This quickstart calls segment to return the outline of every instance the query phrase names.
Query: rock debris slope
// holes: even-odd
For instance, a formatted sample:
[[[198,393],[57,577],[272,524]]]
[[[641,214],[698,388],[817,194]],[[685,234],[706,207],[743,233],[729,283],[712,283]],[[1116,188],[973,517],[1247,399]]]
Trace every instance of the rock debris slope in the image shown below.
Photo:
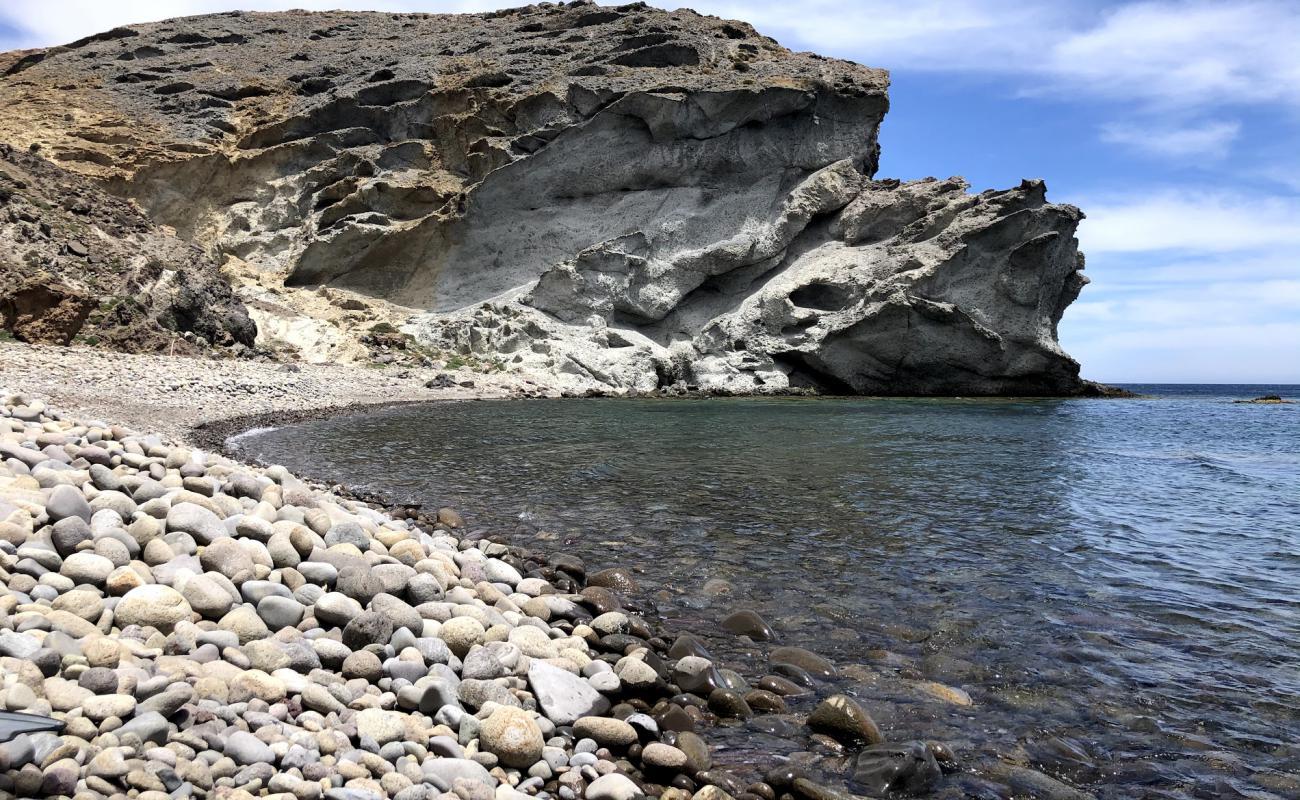
[[[642,390],[689,385],[720,392],[768,392],[800,387],[856,393],[1066,394],[1081,391],[1077,365],[1057,345],[1056,324],[1085,281],[1074,235],[1080,212],[1047,202],[1041,182],[971,196],[962,181],[876,182],[878,129],[888,107],[886,72],[783,48],[746,25],[682,11],[577,4],[535,6],[481,15],[346,13],[230,13],[119,28],[63,47],[11,56],[0,89],[0,137],[99,180],[213,253],[274,278],[286,294],[322,286],[352,290],[412,309],[406,331],[428,344],[550,375],[575,387]]]

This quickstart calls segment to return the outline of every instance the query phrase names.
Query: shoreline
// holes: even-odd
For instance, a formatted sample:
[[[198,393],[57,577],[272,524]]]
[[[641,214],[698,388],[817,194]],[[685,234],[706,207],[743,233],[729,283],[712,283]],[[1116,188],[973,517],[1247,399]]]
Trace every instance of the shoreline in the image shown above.
[[[139,429],[165,434],[185,444],[198,443],[218,451],[216,436],[234,436],[269,420],[282,424],[341,415],[356,410],[424,402],[501,399],[566,399],[581,396],[617,398],[625,395],[613,393],[575,394],[548,382],[546,376],[529,373],[453,371],[419,368],[211,359],[199,356],[122,353],[81,346],[35,345],[0,340],[0,387],[40,396],[54,406],[83,418],[107,419]],[[1128,398],[1139,395],[1087,381],[1088,392],[1073,396],[924,398],[978,400]],[[726,398],[732,395],[691,392],[661,391],[653,393],[630,393],[627,397],[680,399]],[[752,395],[756,397],[816,397],[792,392]],[[443,388],[429,388],[425,384],[437,380]],[[900,399],[890,395],[875,399]]]
[[[417,403],[443,402],[518,397],[504,385],[453,390],[424,390],[421,385],[417,397],[371,401],[365,400],[391,384],[390,376],[380,375],[369,369],[332,366],[322,371],[349,379],[345,397],[361,398],[347,403],[327,403],[301,392],[273,397],[264,407],[241,414],[206,416],[213,390],[201,387],[194,405],[138,403],[127,410],[132,414],[149,413],[161,416],[163,426],[131,425],[138,430],[151,433],[157,431],[174,438],[178,446],[206,449],[216,456],[262,473],[272,468],[227,450],[225,443],[232,437],[269,424],[277,426]],[[304,481],[315,492],[326,492],[346,502],[356,502],[381,509],[395,520],[416,523],[431,530],[451,533],[462,546],[503,548],[508,554],[530,553],[528,546],[509,543],[508,538],[472,528],[448,529],[443,509],[422,509],[417,505],[405,504],[382,492],[363,490],[316,475],[295,472],[293,479]],[[76,385],[63,384],[43,393],[53,407],[63,408],[58,397],[91,398],[91,394],[114,377],[99,375],[96,380]],[[108,360],[101,351],[15,346],[5,342],[0,345],[0,357],[8,356],[12,350],[38,355],[46,349],[73,354],[69,359]],[[18,372],[7,357],[0,364],[0,388],[32,394],[14,375]],[[646,619],[664,648],[673,641],[670,622],[657,619],[659,614],[651,612]],[[139,357],[154,364],[161,357],[169,367],[179,365],[182,372],[191,367],[204,368],[211,364],[202,360],[151,356]],[[832,800],[838,791],[823,786],[794,794],[814,800]],[[279,364],[259,364],[255,367],[261,374],[274,373],[291,382],[302,373],[281,373]],[[554,548],[543,547],[542,560],[564,552],[558,545]],[[963,753],[963,757],[980,761],[989,754]],[[303,367],[308,379],[317,380],[314,370]],[[338,390],[324,395],[331,400],[345,394]],[[634,597],[624,610],[641,608]],[[72,419],[82,412],[68,412],[63,419]],[[233,362],[236,369],[248,366],[245,362]],[[1060,790],[1078,791],[1069,786],[1057,785]],[[691,399],[712,399],[702,395],[691,395]],[[102,396],[94,398],[101,404],[108,400]],[[119,415],[104,415],[116,422]],[[95,407],[83,399],[84,407]],[[712,708],[706,697],[704,708]],[[731,664],[719,662],[719,669]],[[248,408],[248,404],[236,404],[240,408]],[[55,381],[46,380],[47,388]],[[194,389],[187,386],[181,393]],[[938,753],[951,757],[941,749]]]
[[[229,724],[211,749],[157,785],[169,792],[188,784],[202,796],[226,788],[280,785],[292,797],[318,798],[328,786],[402,800],[467,800],[486,788],[496,800],[517,800],[543,792],[569,800],[629,800],[643,792],[674,800],[723,800],[750,795],[769,800],[780,787],[814,800],[841,796],[795,771],[781,784],[750,783],[712,764],[706,729],[731,716],[717,698],[744,705],[692,635],[673,635],[643,609],[629,571],[616,567],[590,573],[580,559],[507,545],[470,530],[452,508],[428,514],[385,513],[341,488],[322,486],[277,466],[267,468],[161,441],[155,434],[79,420],[29,394],[9,396],[0,407],[0,558],[5,586],[0,610],[47,615],[46,624],[0,632],[0,661],[20,657],[40,666],[31,692],[5,693],[9,710],[59,718],[63,735],[31,733],[0,745],[0,789],[63,795],[83,781],[98,796],[113,795],[126,771],[102,770],[107,758],[142,767],[157,758],[150,746],[198,741],[184,731],[216,716]],[[391,765],[334,761],[340,734]],[[323,691],[321,665],[303,680],[303,645],[343,689]],[[84,467],[84,481],[46,465],[57,456],[62,448],[70,468]],[[321,752],[287,762],[315,729]],[[89,692],[77,678],[87,672],[112,683]],[[701,691],[698,705],[676,703],[675,691]],[[80,547],[64,540],[74,522],[85,527]],[[128,686],[115,675],[118,665],[142,677]],[[832,721],[828,732],[852,742],[852,730]],[[411,746],[425,754],[413,773],[410,767]],[[424,660],[414,672],[399,666],[418,655]],[[55,748],[75,756],[40,761]],[[49,550],[31,549],[53,530]],[[47,657],[57,645],[72,661]],[[386,780],[393,766],[405,780]]]

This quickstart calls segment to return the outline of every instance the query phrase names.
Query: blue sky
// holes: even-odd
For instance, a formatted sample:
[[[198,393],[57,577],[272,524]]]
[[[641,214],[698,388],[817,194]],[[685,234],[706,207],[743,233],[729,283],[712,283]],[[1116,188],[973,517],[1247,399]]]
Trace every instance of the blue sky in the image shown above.
[[[791,48],[812,50],[892,70],[891,110],[882,132],[882,177],[965,176],[975,189],[1010,187],[1026,176],[1047,179],[1050,199],[1079,204],[1089,216],[1079,234],[1093,282],[1064,316],[1062,342],[1091,378],[1114,382],[1300,382],[1300,2],[1248,0],[1147,0],[1143,2],[1083,2],[1079,0],[872,0],[866,2],[697,0],[687,4],[703,13],[745,19]],[[512,2],[422,0],[204,0],[113,2],[98,0],[6,0],[0,8],[0,49],[51,45],[126,23],[238,8],[372,8],[380,10],[465,11],[507,6]]]

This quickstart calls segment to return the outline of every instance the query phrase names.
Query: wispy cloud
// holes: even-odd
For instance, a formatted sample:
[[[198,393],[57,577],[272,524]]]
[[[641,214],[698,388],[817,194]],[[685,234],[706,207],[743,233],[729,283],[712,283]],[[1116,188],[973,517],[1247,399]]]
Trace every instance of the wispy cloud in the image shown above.
[[[1208,121],[1180,127],[1170,127],[1163,125],[1147,125],[1128,122],[1113,122],[1102,125],[1100,129],[1101,140],[1122,146],[1140,153],[1178,160],[1194,157],[1213,159],[1220,159],[1226,156],[1230,145],[1240,134],[1241,124],[1236,121]]]
[[[1086,209],[1087,218],[1080,227],[1080,243],[1089,254],[1172,250],[1208,252],[1283,250],[1294,253],[1300,246],[1300,198],[1280,196],[1253,196],[1216,189],[1196,188],[1146,190],[1138,188],[1120,197],[1084,197],[1071,199]]]
[[[1060,328],[1064,346],[1085,364],[1102,365],[1106,373],[1091,372],[1094,378],[1116,381],[1177,381],[1203,379],[1230,382],[1300,382],[1300,257],[1300,197],[1252,195],[1210,187],[1171,189],[1138,186],[1125,196],[1078,198],[1089,214],[1078,232],[1094,283],[1070,310]]]

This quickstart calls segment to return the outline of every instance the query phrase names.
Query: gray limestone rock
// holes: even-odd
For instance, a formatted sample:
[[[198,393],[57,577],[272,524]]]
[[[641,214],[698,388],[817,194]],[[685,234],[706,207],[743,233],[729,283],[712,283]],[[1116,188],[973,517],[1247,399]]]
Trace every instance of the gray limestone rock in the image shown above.
[[[609,708],[609,702],[583,678],[536,658],[528,669],[528,681],[544,714],[557,725],[567,725],[582,717],[602,713]]]

